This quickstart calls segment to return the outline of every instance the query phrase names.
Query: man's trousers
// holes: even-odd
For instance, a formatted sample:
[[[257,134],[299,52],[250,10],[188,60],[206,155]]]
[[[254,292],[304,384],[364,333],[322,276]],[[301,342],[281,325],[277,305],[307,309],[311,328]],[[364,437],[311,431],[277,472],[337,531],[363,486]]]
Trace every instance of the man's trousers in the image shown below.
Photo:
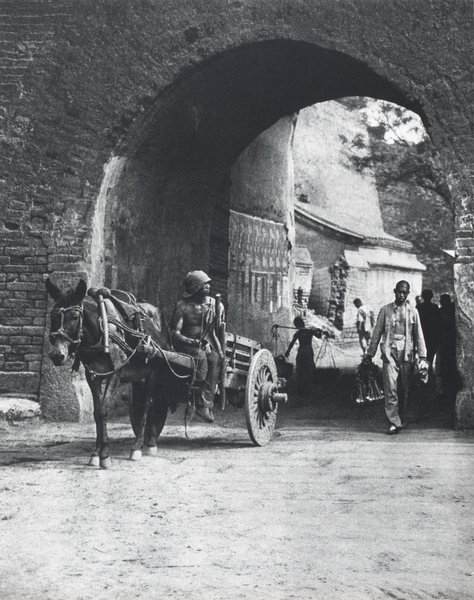
[[[371,337],[371,332],[370,332],[363,331],[359,332],[359,343],[362,349],[364,354],[366,353]]]
[[[400,409],[399,402],[401,402],[402,414],[405,412],[411,373],[411,361],[404,361],[404,350],[399,350],[392,347],[390,356],[383,358],[383,381],[385,400],[385,410],[389,423],[401,428]],[[398,397],[398,378],[401,377],[401,388],[402,398]]]
[[[192,356],[196,362],[196,384],[200,389],[200,397],[197,401],[198,405],[210,408],[212,408],[219,378],[221,364],[221,360],[217,351],[213,349],[207,354],[201,349],[194,347],[187,346],[182,351]]]

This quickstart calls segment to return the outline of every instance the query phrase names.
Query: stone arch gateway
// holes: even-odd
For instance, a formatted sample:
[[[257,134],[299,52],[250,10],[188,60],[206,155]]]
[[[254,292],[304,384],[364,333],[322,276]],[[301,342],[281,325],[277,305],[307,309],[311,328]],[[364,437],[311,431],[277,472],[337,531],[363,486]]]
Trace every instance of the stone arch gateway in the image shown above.
[[[403,105],[420,115],[441,156],[456,205],[457,241],[456,287],[458,307],[459,366],[465,382],[457,403],[458,425],[474,426],[472,327],[474,305],[471,298],[473,233],[472,184],[467,173],[474,154],[468,99],[472,83],[469,44],[470,35],[470,3],[435,1],[428,5],[401,0],[393,3],[309,1],[296,3],[279,1],[199,2],[105,0],[94,2],[61,2],[61,12],[24,3],[35,15],[36,31],[17,26],[11,55],[19,68],[11,72],[8,87],[3,86],[3,123],[5,130],[5,238],[1,336],[7,349],[3,366],[6,385],[28,381],[28,390],[37,392],[43,367],[43,398],[51,393],[40,348],[46,314],[41,279],[45,272],[69,282],[82,273],[112,279],[166,306],[177,296],[177,286],[192,257],[199,268],[208,265],[211,213],[216,204],[228,202],[229,171],[238,156],[256,136],[281,118],[317,102],[350,95],[373,96]],[[254,209],[263,216],[284,223],[285,205],[265,202]],[[21,2],[6,2],[14,23],[22,21]],[[26,311],[29,321],[21,323],[18,311]]]
[[[115,185],[108,188],[105,230],[109,237],[108,256],[119,285],[137,290],[157,302],[171,305],[176,297],[180,283],[192,260],[207,268],[210,226],[215,203],[229,204],[227,184],[231,167],[242,152],[256,137],[283,117],[291,115],[307,105],[343,96],[368,95],[403,104],[423,115],[421,107],[365,64],[335,51],[326,50],[311,44],[286,40],[272,40],[238,47],[203,62],[169,86],[134,123],[114,152],[121,162],[121,173],[115,177]],[[285,222],[285,199],[261,195],[253,211],[259,216]],[[145,269],[148,261],[153,265],[153,274]]]

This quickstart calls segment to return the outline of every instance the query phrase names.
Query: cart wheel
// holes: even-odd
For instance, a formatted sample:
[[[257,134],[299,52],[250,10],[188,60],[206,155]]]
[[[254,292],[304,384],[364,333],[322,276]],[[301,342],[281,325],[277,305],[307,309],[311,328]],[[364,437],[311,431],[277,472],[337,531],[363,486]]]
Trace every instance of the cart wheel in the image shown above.
[[[255,445],[262,446],[267,444],[272,438],[275,426],[278,407],[278,403],[273,400],[273,396],[278,390],[278,380],[276,364],[272,355],[267,349],[257,351],[251,362],[246,383],[245,396],[246,419],[249,435]]]
[[[129,414],[132,427],[135,436],[138,435],[139,428],[143,417],[144,409],[144,386],[137,382],[133,384],[132,400],[129,406]],[[160,435],[164,427],[166,421],[168,410],[168,406],[163,403],[159,403],[156,398],[153,402],[149,412],[149,418],[153,418],[156,428],[156,433],[157,437]]]

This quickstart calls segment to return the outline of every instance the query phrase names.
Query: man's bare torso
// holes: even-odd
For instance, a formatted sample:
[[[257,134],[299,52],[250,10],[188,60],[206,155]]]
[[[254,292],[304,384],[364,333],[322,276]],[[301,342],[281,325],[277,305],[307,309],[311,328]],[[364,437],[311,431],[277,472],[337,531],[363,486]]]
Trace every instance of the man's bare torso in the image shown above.
[[[205,312],[207,308],[204,304],[188,303],[183,316],[183,323],[181,332],[184,336],[195,339],[201,339],[204,328],[204,320]]]

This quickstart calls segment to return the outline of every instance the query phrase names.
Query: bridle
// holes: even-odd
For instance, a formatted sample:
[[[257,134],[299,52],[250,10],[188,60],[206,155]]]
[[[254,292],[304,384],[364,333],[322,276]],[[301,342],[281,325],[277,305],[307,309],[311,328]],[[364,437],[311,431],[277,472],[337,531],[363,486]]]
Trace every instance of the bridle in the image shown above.
[[[54,338],[58,337],[63,339],[73,346],[73,348],[70,353],[74,353],[77,348],[80,344],[83,336],[83,305],[74,305],[69,307],[53,309],[53,312],[59,313],[60,321],[59,328],[55,331],[50,331],[50,339],[52,339],[54,344]],[[66,312],[75,311],[79,314],[78,326],[76,334],[76,339],[72,339],[66,332],[64,328],[64,319]]]

